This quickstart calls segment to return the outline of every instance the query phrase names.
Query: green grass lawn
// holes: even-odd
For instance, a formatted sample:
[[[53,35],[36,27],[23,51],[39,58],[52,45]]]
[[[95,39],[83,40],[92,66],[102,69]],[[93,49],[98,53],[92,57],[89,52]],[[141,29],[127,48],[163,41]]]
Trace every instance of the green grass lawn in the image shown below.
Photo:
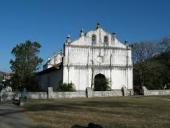
[[[87,99],[83,98],[73,99],[68,99],[46,100],[34,100],[28,101],[24,107],[26,110],[25,114],[35,122],[37,128],[82,128],[88,125],[90,122],[102,125],[105,128],[170,128],[170,96],[163,96],[161,97],[121,97],[99,98],[93,98]],[[77,125],[77,127],[73,126]]]

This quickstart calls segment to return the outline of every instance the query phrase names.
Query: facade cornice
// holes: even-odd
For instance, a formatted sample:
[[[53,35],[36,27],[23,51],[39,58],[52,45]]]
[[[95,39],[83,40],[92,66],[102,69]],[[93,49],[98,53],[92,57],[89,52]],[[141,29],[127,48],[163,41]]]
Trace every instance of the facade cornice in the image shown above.
[[[66,64],[62,66],[67,67],[74,67],[87,68],[87,67],[90,68],[102,68],[103,70],[103,68],[107,69],[114,68],[126,68],[124,69],[129,68],[133,68],[133,65],[88,65],[74,64]]]
[[[96,49],[107,49],[120,50],[131,50],[131,47],[121,48],[122,47],[118,47],[104,46],[99,46],[85,45],[77,45],[65,44],[66,47],[79,48],[86,48],[93,49],[91,48]]]

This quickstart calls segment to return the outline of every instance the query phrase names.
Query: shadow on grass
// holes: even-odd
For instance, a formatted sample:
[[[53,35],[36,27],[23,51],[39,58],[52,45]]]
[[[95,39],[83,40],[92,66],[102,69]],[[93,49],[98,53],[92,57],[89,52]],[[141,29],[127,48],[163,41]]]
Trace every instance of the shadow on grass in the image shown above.
[[[0,110],[1,111],[0,116],[3,116],[16,113],[28,112],[45,111],[80,111],[97,112],[102,113],[106,113],[121,114],[130,114],[127,112],[113,112],[112,109],[117,108],[134,108],[134,109],[138,107],[142,107],[143,108],[147,106],[145,106],[133,105],[128,102],[122,101],[105,101],[98,100],[94,101],[84,101],[62,102],[53,102],[45,101],[38,103],[40,102],[35,102],[27,101],[29,102],[25,104],[24,108],[23,108],[13,111],[8,110],[4,111]],[[106,110],[104,109],[100,109],[101,107],[104,108],[110,108]]]
[[[79,125],[77,125],[77,124],[72,126],[71,128],[102,128],[104,127],[98,124],[90,123],[89,123],[87,127]]]
[[[11,103],[8,103],[1,105],[0,110],[0,117],[3,116],[9,115],[17,113],[23,113],[25,110],[22,108],[17,107]]]
[[[89,123],[88,126],[84,126],[76,124],[70,127],[71,128],[104,128],[104,127],[98,124],[93,123]],[[49,128],[49,126],[37,125],[33,126],[30,128]]]
[[[125,114],[130,114],[130,112],[126,111],[113,111],[113,109],[121,108],[126,109],[136,109],[140,108],[145,109],[149,109],[149,105],[147,104],[143,104],[143,100],[141,103],[138,99],[138,98],[145,99],[142,97],[133,97],[129,98],[114,98],[113,100],[108,98],[109,99],[100,98],[102,99],[83,99],[65,100],[36,100],[26,102],[23,108],[18,110],[12,111],[7,111],[9,110],[3,111],[5,110],[0,110],[0,116],[3,116],[15,113],[27,112],[46,111],[71,111],[83,111],[94,112],[105,113],[120,114],[118,115]],[[109,108],[107,109],[102,109],[104,108]],[[148,99],[150,99],[149,97]]]
[[[103,108],[109,108],[114,109],[114,107],[117,108],[124,108],[131,107],[127,104],[129,103],[123,102],[124,103],[118,102],[113,103],[115,102],[100,101],[100,102],[98,101],[89,101],[91,102],[76,103],[78,102],[74,103],[76,102],[70,103],[53,103],[45,104],[41,103],[36,104],[26,105],[25,108],[27,111],[68,111],[66,110],[71,111],[83,111],[96,112],[103,113],[101,112],[108,113],[112,113],[114,112],[109,109],[110,110],[100,109]],[[120,113],[113,113],[116,114],[122,114]],[[132,106],[135,107],[137,106]]]
[[[88,127],[77,125],[78,124],[74,125],[70,128],[86,128]]]

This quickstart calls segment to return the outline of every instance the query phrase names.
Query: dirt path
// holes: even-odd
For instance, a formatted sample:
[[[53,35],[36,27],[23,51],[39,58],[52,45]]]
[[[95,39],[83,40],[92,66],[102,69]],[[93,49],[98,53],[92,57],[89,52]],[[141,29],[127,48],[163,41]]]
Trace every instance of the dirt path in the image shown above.
[[[0,128],[31,128],[33,126],[31,121],[23,114],[24,110],[19,107],[16,106],[12,104],[0,104]]]

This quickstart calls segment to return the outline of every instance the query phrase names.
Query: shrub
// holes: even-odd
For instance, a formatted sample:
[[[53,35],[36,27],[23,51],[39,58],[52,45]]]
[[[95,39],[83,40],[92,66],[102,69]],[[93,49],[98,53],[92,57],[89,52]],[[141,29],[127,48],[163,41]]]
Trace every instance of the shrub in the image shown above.
[[[76,91],[74,87],[74,84],[72,83],[67,83],[69,84],[60,82],[58,86],[56,88],[57,91],[67,92],[71,92]]]
[[[111,90],[110,86],[108,86],[109,82],[108,79],[104,78],[100,79],[95,79],[95,80],[94,84],[95,83],[94,87],[94,91],[106,91]]]

